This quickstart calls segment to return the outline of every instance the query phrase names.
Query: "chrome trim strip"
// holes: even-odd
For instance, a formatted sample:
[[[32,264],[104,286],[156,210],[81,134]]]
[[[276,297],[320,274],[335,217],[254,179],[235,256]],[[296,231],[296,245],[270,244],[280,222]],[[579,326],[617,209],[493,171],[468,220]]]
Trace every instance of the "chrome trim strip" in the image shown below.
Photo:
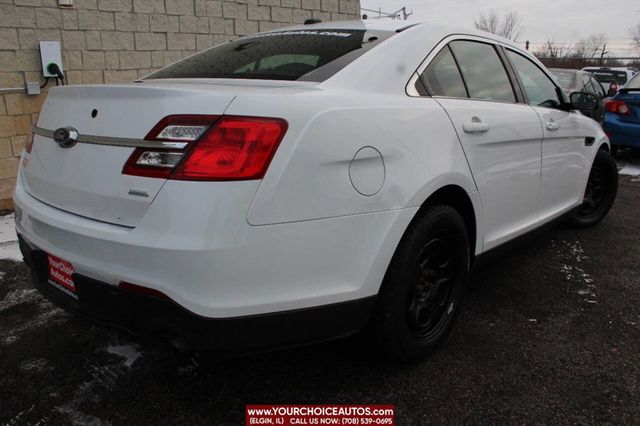
[[[188,142],[152,141],[140,139],[123,138],[89,135],[80,134],[76,143],[126,147],[141,148],[176,148],[181,149],[187,146]],[[48,138],[53,139],[54,131],[34,126],[32,126],[32,133]]]

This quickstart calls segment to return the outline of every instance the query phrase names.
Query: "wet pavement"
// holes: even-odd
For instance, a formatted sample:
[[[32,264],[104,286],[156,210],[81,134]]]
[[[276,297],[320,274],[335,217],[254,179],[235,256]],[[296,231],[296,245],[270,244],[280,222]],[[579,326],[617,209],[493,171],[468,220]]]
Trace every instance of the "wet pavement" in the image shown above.
[[[640,177],[622,175],[618,199],[606,220],[597,227],[581,231],[554,224],[501,258],[476,270],[458,322],[447,341],[435,355],[419,364],[399,365],[378,357],[360,336],[320,345],[219,361],[204,355],[181,357],[161,342],[146,342],[74,317],[48,303],[31,287],[25,265],[13,260],[0,260],[0,424],[243,424],[245,404],[395,404],[398,424],[523,423],[640,424]],[[633,165],[637,158],[622,154],[620,167]]]

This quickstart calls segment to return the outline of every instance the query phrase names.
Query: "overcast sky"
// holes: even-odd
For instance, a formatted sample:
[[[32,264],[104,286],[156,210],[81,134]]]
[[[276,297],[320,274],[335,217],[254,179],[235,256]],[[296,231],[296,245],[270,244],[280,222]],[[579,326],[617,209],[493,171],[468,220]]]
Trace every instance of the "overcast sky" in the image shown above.
[[[380,6],[384,12],[394,12],[403,6],[414,12],[408,21],[431,21],[446,22],[460,26],[473,27],[474,20],[480,13],[494,10],[500,14],[512,10],[518,12],[523,19],[524,29],[522,39],[534,42],[543,42],[550,38],[560,42],[574,42],[593,33],[605,33],[611,41],[618,43],[630,43],[628,29],[640,21],[640,0],[614,0],[610,1],[592,0],[436,0],[361,0],[361,7],[377,10]],[[616,49],[626,47],[615,45]]]

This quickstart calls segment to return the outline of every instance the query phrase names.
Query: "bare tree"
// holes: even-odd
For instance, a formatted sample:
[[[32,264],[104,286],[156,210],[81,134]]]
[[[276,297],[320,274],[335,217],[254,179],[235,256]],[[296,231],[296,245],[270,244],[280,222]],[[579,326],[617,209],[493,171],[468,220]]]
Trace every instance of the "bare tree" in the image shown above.
[[[593,34],[581,40],[576,44],[575,53],[577,57],[590,59],[599,58],[603,58],[609,53],[607,50],[608,39],[604,34],[600,33],[601,34]]]
[[[518,13],[514,11],[507,12],[501,18],[494,9],[487,13],[481,13],[474,22],[475,28],[481,30],[493,33],[517,42],[524,28],[522,24],[522,19]]]
[[[629,29],[629,33],[631,38],[635,44],[639,47],[640,47],[640,21],[636,26]]]
[[[561,59],[571,57],[573,48],[570,44],[557,42],[553,38],[549,38],[544,44],[535,50],[534,55],[538,57],[553,59]]]

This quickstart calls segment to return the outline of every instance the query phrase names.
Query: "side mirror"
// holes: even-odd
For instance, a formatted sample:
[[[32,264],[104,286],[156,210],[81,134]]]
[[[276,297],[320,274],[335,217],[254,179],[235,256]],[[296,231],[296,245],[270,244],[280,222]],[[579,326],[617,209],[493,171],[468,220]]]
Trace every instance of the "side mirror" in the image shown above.
[[[572,92],[570,98],[571,108],[577,110],[595,110],[599,107],[599,102],[596,96],[592,94],[584,92]]]

